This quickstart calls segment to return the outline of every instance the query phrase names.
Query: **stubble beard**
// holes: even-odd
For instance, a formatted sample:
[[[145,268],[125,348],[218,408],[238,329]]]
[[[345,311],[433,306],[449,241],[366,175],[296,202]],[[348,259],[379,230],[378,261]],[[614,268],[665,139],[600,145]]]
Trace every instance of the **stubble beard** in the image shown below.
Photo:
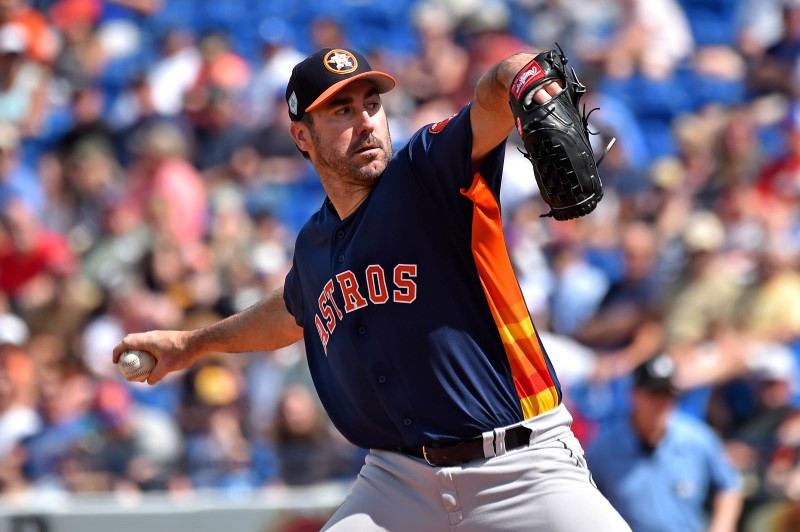
[[[387,131],[385,141],[374,135],[365,137],[345,155],[337,154],[325,144],[312,131],[311,135],[317,148],[317,158],[316,165],[318,169],[335,176],[337,179],[361,186],[371,186],[375,184],[385,170],[392,155],[392,149],[391,134]],[[379,152],[360,156],[361,159],[366,159],[368,163],[357,162],[349,155],[356,152],[359,148],[366,145],[374,145],[380,148]],[[374,161],[379,161],[379,165],[373,165]]]

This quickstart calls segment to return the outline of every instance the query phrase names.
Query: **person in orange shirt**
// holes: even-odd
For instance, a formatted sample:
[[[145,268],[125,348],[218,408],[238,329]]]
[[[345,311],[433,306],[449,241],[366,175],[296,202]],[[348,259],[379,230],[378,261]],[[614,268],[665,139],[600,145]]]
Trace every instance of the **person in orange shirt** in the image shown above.
[[[25,28],[28,35],[28,41],[29,45],[28,52],[31,58],[43,64],[50,64],[54,60],[57,50],[57,42],[55,35],[44,14],[35,9],[23,0],[0,0],[0,26],[7,24],[17,24]]]

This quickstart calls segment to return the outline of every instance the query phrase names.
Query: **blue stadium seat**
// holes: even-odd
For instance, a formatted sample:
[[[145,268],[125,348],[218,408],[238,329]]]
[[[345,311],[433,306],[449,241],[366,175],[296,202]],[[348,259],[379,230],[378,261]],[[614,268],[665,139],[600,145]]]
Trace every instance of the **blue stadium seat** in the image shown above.
[[[738,11],[740,2],[736,0],[678,0],[688,19],[697,46],[722,45],[735,45],[738,28]]]
[[[174,28],[192,28],[196,4],[193,0],[170,0],[163,3],[163,8],[146,19],[145,25],[150,27],[156,29],[158,33]]]
[[[713,386],[704,386],[688,390],[682,394],[678,402],[678,409],[683,412],[698,419],[703,420],[707,419],[707,413],[709,402],[711,398],[713,390]]]
[[[597,87],[603,93],[613,95],[627,105],[642,128],[650,155],[653,159],[663,156],[675,154],[677,149],[672,133],[672,122],[679,115],[692,109],[692,100],[690,96],[690,87],[680,74],[676,73],[672,78],[661,80],[654,80],[638,74],[626,80],[603,80]]]
[[[718,104],[728,106],[734,106],[743,102],[745,97],[746,88],[744,80],[728,80],[694,73],[691,79],[691,88],[690,93],[692,101],[692,109],[697,110],[711,104]]]
[[[107,64],[98,78],[98,82],[102,88],[110,93],[115,94],[124,88],[139,75],[145,72],[152,58],[152,54],[149,51],[143,50],[139,53],[131,56],[119,58],[111,61]]]
[[[632,379],[628,374],[622,377],[606,381],[588,381],[584,383],[574,383],[568,391],[571,402],[580,414],[586,419],[596,423],[600,430],[627,416],[630,409],[630,394]]]
[[[639,121],[644,133],[645,140],[652,159],[656,160],[662,157],[676,155],[678,150],[676,141],[673,135],[671,121],[655,120],[644,119]]]

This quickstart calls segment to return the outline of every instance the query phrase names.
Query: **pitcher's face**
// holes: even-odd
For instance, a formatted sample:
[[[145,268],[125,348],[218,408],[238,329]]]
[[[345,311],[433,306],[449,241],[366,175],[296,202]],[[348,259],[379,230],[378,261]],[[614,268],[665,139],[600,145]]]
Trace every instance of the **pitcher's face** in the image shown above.
[[[293,136],[300,149],[308,152],[319,174],[358,185],[372,186],[384,171],[392,154],[391,139],[387,120],[378,91],[373,84],[365,80],[359,80],[347,85],[321,106],[310,113],[311,123],[296,122],[292,126]]]

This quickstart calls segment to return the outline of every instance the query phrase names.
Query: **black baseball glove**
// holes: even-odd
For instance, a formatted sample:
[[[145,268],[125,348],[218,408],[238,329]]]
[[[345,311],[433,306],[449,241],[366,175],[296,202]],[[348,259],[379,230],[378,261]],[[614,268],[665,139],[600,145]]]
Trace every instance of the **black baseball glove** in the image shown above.
[[[597,169],[597,164],[589,141],[588,114],[579,110],[579,102],[586,89],[576,76],[574,69],[565,67],[568,61],[560,48],[537,54],[515,77],[510,88],[510,103],[516,126],[525,147],[523,154],[532,163],[536,180],[542,197],[552,210],[543,216],[551,216],[557,220],[567,220],[583,216],[593,211],[603,196],[602,184]],[[543,104],[535,103],[532,95],[545,83],[558,80],[564,88],[555,97]]]

